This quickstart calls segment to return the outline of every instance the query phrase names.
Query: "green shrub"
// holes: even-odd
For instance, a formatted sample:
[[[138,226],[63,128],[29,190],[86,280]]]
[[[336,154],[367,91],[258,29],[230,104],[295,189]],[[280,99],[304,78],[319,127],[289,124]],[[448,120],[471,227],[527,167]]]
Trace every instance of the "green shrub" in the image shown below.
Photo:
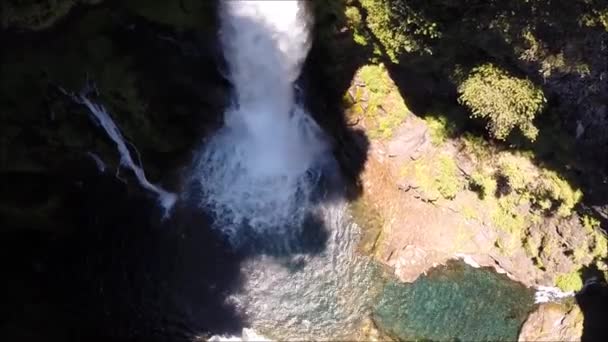
[[[401,53],[408,52],[429,51],[426,41],[438,38],[441,36],[436,23],[430,21],[408,5],[406,0],[360,0],[360,3],[367,12],[367,26],[380,42],[391,60],[396,63]]]
[[[344,13],[346,20],[347,24],[351,29],[353,33],[353,40],[358,44],[364,46],[368,45],[368,36],[363,26],[362,17],[358,8],[353,6],[347,6]]]
[[[577,270],[572,272],[558,275],[556,279],[556,286],[563,291],[567,292],[572,291],[576,291],[580,290],[583,286],[583,281],[579,272]]]
[[[583,215],[581,218],[581,223],[585,229],[586,228],[589,232],[593,232],[600,227],[600,221],[595,218],[591,216],[587,215]]]
[[[557,206],[556,212],[558,216],[565,217],[570,216],[575,206],[582,198],[582,192],[578,189],[573,188],[569,183],[553,171],[543,170],[539,178],[539,182],[533,190],[531,191],[533,195],[532,197],[535,203],[539,204],[541,208],[546,210]]]
[[[426,195],[430,198],[437,198],[440,196],[446,199],[453,199],[459,191],[463,189],[463,184],[462,180],[459,176],[459,171],[456,163],[450,155],[442,155],[437,157],[417,160],[414,164],[414,174],[417,184]]]
[[[383,65],[378,65],[370,64],[362,67],[359,71],[359,75],[361,79],[365,84],[366,88],[374,95],[387,95],[391,90],[391,79]]]
[[[358,72],[359,79],[365,84],[365,88],[357,87],[354,102],[364,104],[355,106],[369,121],[369,135],[373,138],[391,138],[394,129],[406,118],[409,111],[404,101],[384,65],[369,64],[362,67]]]
[[[432,140],[433,145],[438,146],[442,145],[446,140],[451,136],[454,129],[450,124],[445,116],[426,115],[425,119],[426,123],[430,132],[431,142]]]
[[[514,128],[518,128],[528,139],[534,141],[538,134],[538,130],[533,123],[534,118],[543,110],[546,101],[541,89],[535,86],[530,80],[514,77],[493,64],[485,64],[472,70],[464,82],[459,85],[458,89],[459,95],[459,102],[469,108],[473,117],[486,119],[488,131],[496,138],[504,141]]]
[[[442,196],[447,199],[453,199],[456,195],[462,188],[462,184],[458,175],[459,171],[455,162],[452,158],[446,155],[442,155],[439,159],[439,170],[436,180],[437,189]]]
[[[511,155],[502,155],[498,162],[498,174],[506,179],[510,189],[515,191],[521,194],[526,192],[528,186],[533,179],[532,175],[529,171],[529,160],[523,157]]]
[[[482,199],[489,198],[495,195],[497,186],[496,181],[493,176],[485,174],[478,171],[476,171],[471,174],[469,181],[471,188],[477,192]]]
[[[511,234],[515,237],[521,237],[525,228],[527,224],[526,219],[522,214],[517,212],[514,207],[503,205],[499,205],[494,211],[491,218],[494,226],[506,232]]]
[[[593,27],[600,27],[607,31],[608,31],[608,8],[603,10],[595,10],[591,13],[583,15],[581,19],[582,24],[586,26]]]

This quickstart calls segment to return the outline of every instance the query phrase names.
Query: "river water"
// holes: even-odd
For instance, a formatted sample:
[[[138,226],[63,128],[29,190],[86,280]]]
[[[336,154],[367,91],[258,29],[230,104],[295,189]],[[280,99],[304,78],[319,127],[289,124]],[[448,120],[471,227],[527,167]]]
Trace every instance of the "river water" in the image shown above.
[[[439,270],[411,285],[401,285],[382,276],[381,268],[368,257],[356,254],[361,229],[351,221],[341,191],[327,191],[340,188],[329,140],[294,95],[294,86],[311,43],[308,14],[300,2],[230,1],[220,5],[221,30],[220,37],[229,71],[227,76],[233,86],[233,104],[226,110],[224,127],[204,143],[194,163],[188,198],[212,216],[216,233],[226,237],[235,250],[245,251],[248,255],[241,265],[243,285],[227,300],[246,316],[246,324],[257,332],[274,339],[300,339],[328,340],[357,338],[364,320],[373,315],[379,325],[398,338],[469,338],[514,339],[534,300],[530,291],[486,270],[474,270],[460,264]],[[452,324],[450,316],[460,315],[460,325]],[[501,302],[491,296],[500,292]]]
[[[380,328],[395,337],[429,339],[515,339],[524,316],[533,307],[533,292],[503,276],[455,262],[437,269],[412,284],[401,284],[387,274],[371,257],[357,253],[362,228],[351,221],[331,143],[295,95],[294,86],[310,46],[310,19],[300,3],[293,1],[225,1],[220,8],[222,44],[234,92],[231,106],[226,110],[224,127],[203,143],[195,155],[184,193],[175,196],[146,180],[142,163],[135,159],[108,112],[90,100],[82,100],[119,150],[122,164],[134,172],[135,180],[162,201],[169,218],[158,212],[157,202],[133,197],[132,189],[114,178],[100,159],[92,158],[93,175],[72,186],[77,197],[68,216],[79,229],[68,240],[51,242],[44,250],[31,243],[35,238],[17,235],[3,241],[4,262],[17,255],[27,255],[32,264],[16,267],[29,276],[22,281],[10,280],[2,284],[5,293],[16,294],[6,303],[10,316],[4,317],[0,336],[12,341],[191,341],[201,336],[238,334],[242,328],[251,328],[268,338],[286,340],[328,340],[361,338],[362,324],[371,316]]]

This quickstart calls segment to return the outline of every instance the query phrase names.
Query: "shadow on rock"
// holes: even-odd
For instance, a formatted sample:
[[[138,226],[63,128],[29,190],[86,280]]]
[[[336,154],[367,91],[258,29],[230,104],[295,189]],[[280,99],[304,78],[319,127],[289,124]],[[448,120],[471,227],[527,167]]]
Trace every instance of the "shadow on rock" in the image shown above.
[[[608,327],[605,325],[608,317],[608,285],[605,278],[601,273],[591,272],[583,272],[583,277],[588,279],[585,286],[576,296],[576,300],[582,311],[584,316],[583,331],[581,339],[583,342],[592,341],[604,341],[608,340]],[[590,278],[586,277],[593,276]]]

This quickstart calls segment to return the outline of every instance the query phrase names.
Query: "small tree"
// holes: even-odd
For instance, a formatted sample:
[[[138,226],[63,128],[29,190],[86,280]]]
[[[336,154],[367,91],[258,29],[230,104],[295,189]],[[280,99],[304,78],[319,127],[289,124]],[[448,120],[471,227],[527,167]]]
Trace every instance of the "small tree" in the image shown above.
[[[538,134],[538,130],[533,123],[534,118],[541,112],[546,102],[543,92],[530,81],[526,79],[521,79],[513,76],[493,64],[486,64],[474,68],[465,80],[458,88],[459,95],[459,102],[469,108],[473,117],[488,119],[487,129],[497,139],[504,140],[511,132],[516,127],[520,129],[524,136],[533,141],[535,140]]]

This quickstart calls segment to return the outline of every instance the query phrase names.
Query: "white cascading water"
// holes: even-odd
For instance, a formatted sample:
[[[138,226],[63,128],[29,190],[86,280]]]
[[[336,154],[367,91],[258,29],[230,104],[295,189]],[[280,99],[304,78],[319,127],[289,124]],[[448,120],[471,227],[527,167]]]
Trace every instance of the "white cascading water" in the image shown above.
[[[325,200],[322,205],[312,203],[313,190],[319,183],[321,170],[330,170],[335,166],[329,143],[318,126],[295,97],[294,86],[310,46],[309,27],[302,3],[294,1],[223,1],[220,6],[221,40],[230,73],[228,77],[234,88],[234,103],[225,114],[225,125],[206,143],[195,163],[192,178],[195,188],[190,194],[215,218],[214,226],[225,235],[238,247],[246,235],[270,236],[266,241],[270,246],[284,240],[284,235],[301,228],[306,215],[313,213],[328,236],[318,253],[298,254],[293,250],[281,257],[252,255],[242,265],[243,282],[242,291],[231,297],[231,302],[247,315],[249,326],[267,336],[278,339],[317,339],[348,338],[356,334],[361,321],[369,312],[377,270],[367,257],[355,253],[360,229],[346,217],[346,204]]]
[[[146,189],[157,194],[159,203],[164,209],[164,217],[168,216],[173,206],[177,200],[177,195],[169,192],[149,182],[146,177],[143,168],[135,163],[120,131],[103,106],[94,103],[86,97],[81,95],[79,98],[80,102],[86,106],[97,121],[116,145],[121,157],[120,163],[132,170],[140,184]]]
[[[127,144],[120,130],[104,107],[91,101],[88,97],[82,94],[77,95],[67,92],[64,88],[59,88],[60,91],[77,103],[84,105],[90,112],[94,121],[103,128],[106,133],[115,144],[120,155],[120,166],[124,166],[132,170],[137,180],[143,188],[156,194],[158,198],[158,202],[164,210],[164,219],[169,216],[174,205],[178,199],[177,195],[166,190],[148,181],[142,166],[135,163],[127,146]],[[100,172],[105,172],[106,166],[104,162],[94,153],[88,151],[87,155],[91,157],[95,162]]]
[[[538,304],[554,302],[558,302],[564,299],[569,298],[575,296],[575,292],[571,291],[565,292],[560,289],[556,287],[542,286],[537,286],[535,294],[535,303]]]
[[[200,205],[213,214],[216,226],[238,245],[242,229],[249,229],[256,233],[266,233],[286,230],[286,225],[297,226],[306,213],[306,204],[318,175],[318,165],[331,156],[321,129],[295,99],[294,84],[299,75],[310,46],[308,24],[300,3],[296,1],[225,1],[220,3],[221,31],[221,42],[229,70],[228,77],[234,88],[233,105],[225,112],[225,126],[206,143],[196,162],[193,175],[194,183],[200,185]]]

